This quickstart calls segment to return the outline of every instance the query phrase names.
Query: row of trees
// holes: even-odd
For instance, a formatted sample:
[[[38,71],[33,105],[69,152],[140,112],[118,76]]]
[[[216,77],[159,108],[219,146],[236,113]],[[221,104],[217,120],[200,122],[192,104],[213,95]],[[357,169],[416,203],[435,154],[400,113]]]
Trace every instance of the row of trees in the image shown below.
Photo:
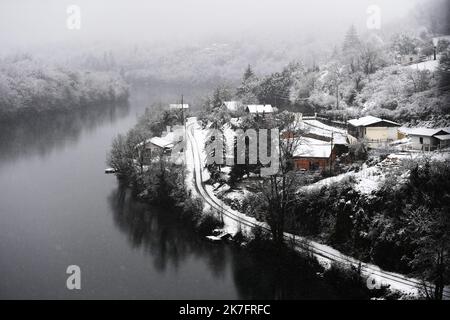
[[[110,167],[114,168],[119,178],[128,184],[135,184],[139,182],[144,172],[143,167],[153,161],[147,157],[148,153],[146,151],[148,139],[155,136],[161,136],[162,132],[169,126],[179,125],[182,124],[182,115],[180,110],[164,110],[163,105],[154,105],[151,109],[147,108],[144,114],[138,118],[137,124],[125,134],[120,134],[113,139],[112,146],[107,158],[107,162]],[[153,157],[159,156],[154,153]],[[135,188],[140,189],[138,184]]]
[[[147,202],[163,207],[167,207],[180,213],[180,218],[190,223],[203,235],[209,234],[214,229],[222,226],[222,222],[213,213],[205,212],[202,200],[193,196],[187,187],[185,178],[186,174],[184,165],[179,165],[172,162],[161,153],[151,153],[144,159],[143,155],[147,146],[146,141],[153,136],[160,136],[163,130],[168,126],[178,125],[182,123],[181,113],[177,110],[162,110],[161,106],[148,109],[138,120],[137,124],[124,135],[119,134],[113,141],[112,146],[107,158],[108,165],[115,169],[119,181],[122,186],[131,188],[135,196]]]

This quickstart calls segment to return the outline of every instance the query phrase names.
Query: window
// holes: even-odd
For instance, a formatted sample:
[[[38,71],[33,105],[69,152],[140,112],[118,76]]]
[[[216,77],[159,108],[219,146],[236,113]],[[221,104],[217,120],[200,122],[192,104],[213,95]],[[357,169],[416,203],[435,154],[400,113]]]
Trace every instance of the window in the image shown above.
[[[423,144],[423,137],[421,137],[419,138],[420,144]]]

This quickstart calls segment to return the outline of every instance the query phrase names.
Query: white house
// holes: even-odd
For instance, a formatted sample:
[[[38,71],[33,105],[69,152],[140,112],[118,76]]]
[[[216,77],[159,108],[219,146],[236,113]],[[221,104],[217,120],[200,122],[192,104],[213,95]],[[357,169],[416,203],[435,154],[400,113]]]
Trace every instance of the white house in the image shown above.
[[[398,128],[401,126],[398,123],[384,119],[379,118],[371,116],[367,116],[357,119],[353,119],[348,121],[348,131],[349,137],[351,141],[360,140],[366,140],[372,147],[391,142],[398,139]]]
[[[404,129],[405,133],[409,136],[411,142],[410,145],[412,149],[426,151],[431,151],[442,148],[448,146],[450,133],[450,129],[440,129],[418,128],[414,128],[412,129]]]
[[[272,114],[274,111],[274,107],[273,109],[272,105],[268,104],[269,105],[247,105],[246,109],[245,109],[248,113],[256,115]]]

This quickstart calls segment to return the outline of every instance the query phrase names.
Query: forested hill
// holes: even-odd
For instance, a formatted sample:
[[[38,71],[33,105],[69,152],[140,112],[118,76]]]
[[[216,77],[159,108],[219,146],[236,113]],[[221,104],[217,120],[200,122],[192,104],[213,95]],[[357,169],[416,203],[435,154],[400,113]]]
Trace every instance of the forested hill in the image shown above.
[[[46,63],[27,55],[20,55],[0,60],[0,118],[3,118],[25,112],[40,112],[60,110],[67,110],[82,107],[90,107],[102,103],[123,101],[128,98],[128,86],[121,76],[113,72],[85,71]]]

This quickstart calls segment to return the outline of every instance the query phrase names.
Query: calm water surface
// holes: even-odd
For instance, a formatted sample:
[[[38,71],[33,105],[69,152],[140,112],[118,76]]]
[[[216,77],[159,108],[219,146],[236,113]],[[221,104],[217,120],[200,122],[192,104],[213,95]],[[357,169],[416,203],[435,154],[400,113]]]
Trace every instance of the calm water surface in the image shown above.
[[[127,191],[119,189],[114,175],[104,175],[105,159],[113,137],[120,133],[124,133],[135,124],[137,116],[153,103],[174,101],[173,88],[132,89],[129,105],[100,107],[93,110],[15,123],[2,124],[0,128],[0,298],[74,298],[218,299],[259,298],[328,298],[337,296],[335,292],[303,271],[293,270],[282,276],[261,257],[252,256],[242,250],[227,246],[210,244],[180,223],[174,213],[146,206],[133,200]],[[80,266],[82,273],[82,288],[79,292],[66,290],[66,267],[74,264]]]

